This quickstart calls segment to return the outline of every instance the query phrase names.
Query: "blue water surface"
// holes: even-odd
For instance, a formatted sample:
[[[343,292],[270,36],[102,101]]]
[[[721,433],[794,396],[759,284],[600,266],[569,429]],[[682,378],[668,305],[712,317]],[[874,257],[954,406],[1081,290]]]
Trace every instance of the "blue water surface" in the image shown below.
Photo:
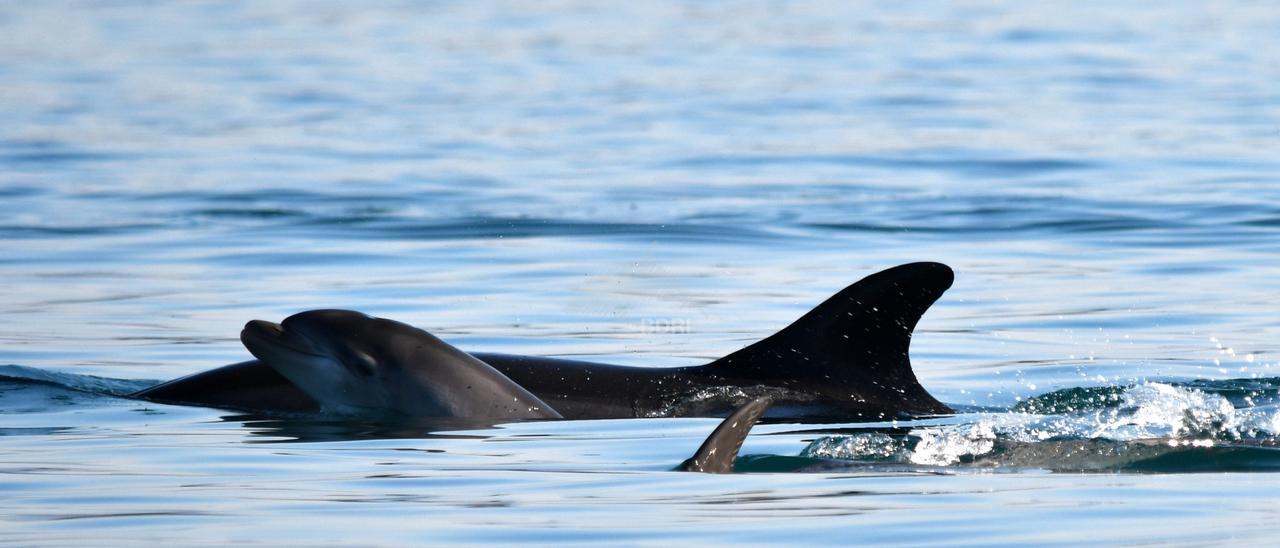
[[[1280,9],[1267,2],[1074,3],[582,2],[50,2],[0,4],[0,365],[0,436],[0,543],[15,545],[163,544],[711,543],[1014,544],[1275,542],[1279,524],[1280,353]],[[355,309],[421,326],[462,348],[657,366],[699,364],[769,335],[849,283],[888,266],[919,260],[944,261],[957,271],[956,285],[925,315],[912,342],[912,361],[924,387],[963,414],[911,425],[759,425],[743,453],[881,464],[787,471],[761,460],[730,476],[671,472],[717,424],[713,418],[524,423],[457,430],[444,423],[391,429],[315,417],[290,420],[136,401],[112,395],[249,357],[237,338],[243,323],[325,306]],[[1061,448],[1078,440],[1119,440],[1123,448],[1088,446],[1082,462]],[[1166,446],[1187,448],[1136,464],[1131,452]]]

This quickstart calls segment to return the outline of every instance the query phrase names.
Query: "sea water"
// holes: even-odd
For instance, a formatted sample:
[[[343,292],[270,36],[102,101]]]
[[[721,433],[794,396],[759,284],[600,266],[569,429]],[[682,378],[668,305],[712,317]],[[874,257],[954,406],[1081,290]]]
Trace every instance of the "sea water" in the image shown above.
[[[166,544],[665,543],[1014,544],[1274,542],[1280,520],[1280,319],[1280,11],[1268,3],[899,3],[257,2],[174,3],[57,1],[0,4],[0,365],[0,517],[0,543],[15,545]],[[237,338],[243,322],[324,307],[350,308],[420,326],[462,348],[656,366],[701,364],[770,334],[864,274],[918,259],[948,263],[957,282],[923,318],[912,342],[912,363],[925,388],[960,411],[953,417],[868,424],[760,424],[746,443],[737,475],[673,473],[716,424],[716,419],[670,418],[464,426],[434,421],[385,425],[327,417],[276,417],[140,402],[118,396],[151,383],[249,358]]]

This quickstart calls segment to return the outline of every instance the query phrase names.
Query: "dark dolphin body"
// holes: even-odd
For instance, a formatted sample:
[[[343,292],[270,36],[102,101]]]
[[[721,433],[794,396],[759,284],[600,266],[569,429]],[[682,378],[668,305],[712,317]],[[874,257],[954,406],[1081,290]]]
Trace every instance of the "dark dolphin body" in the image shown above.
[[[710,363],[699,366],[663,368],[621,366],[562,359],[487,353],[470,354],[523,387],[567,419],[620,418],[663,416],[723,416],[756,397],[768,397],[772,402],[767,417],[812,420],[854,421],[951,413],[949,408],[931,396],[917,381],[909,362],[909,345],[912,332],[923,313],[950,287],[954,275],[949,267],[936,263],[913,263],[878,272],[844,289],[778,333]],[[317,411],[317,401],[261,361],[248,361],[184,377],[138,392],[133,396],[154,401],[262,411]],[[450,355],[454,348],[430,335],[421,342],[432,352]]]

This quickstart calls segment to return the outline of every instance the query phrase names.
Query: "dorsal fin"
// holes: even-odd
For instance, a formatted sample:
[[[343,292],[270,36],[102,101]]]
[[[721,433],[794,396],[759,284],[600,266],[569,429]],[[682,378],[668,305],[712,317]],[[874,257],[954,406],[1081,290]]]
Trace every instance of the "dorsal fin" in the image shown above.
[[[680,466],[679,470],[712,473],[728,473],[733,471],[735,459],[748,433],[760,418],[771,402],[768,397],[759,397],[741,406],[717,426],[694,455]]]
[[[873,274],[847,287],[777,333],[709,364],[706,371],[725,379],[771,380],[783,384],[819,385],[836,392],[845,387],[856,388],[858,403],[883,403],[912,414],[947,413],[951,410],[929,395],[919,383],[911,369],[909,347],[912,332],[922,315],[952,284],[954,276],[950,267],[939,263],[924,262],[901,265]]]

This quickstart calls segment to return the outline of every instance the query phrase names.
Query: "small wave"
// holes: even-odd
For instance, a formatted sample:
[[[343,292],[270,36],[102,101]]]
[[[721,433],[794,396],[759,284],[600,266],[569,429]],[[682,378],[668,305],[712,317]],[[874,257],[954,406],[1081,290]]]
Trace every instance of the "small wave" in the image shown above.
[[[28,167],[55,164],[136,160],[138,156],[130,154],[114,152],[102,152],[75,150],[49,150],[47,151],[34,151],[0,154],[0,161],[10,165]]]
[[[83,225],[40,226],[36,225],[0,225],[0,238],[29,239],[83,236],[99,236],[118,235],[153,231],[166,225],[155,223],[118,223],[116,224]]]
[[[192,211],[192,215],[214,218],[249,219],[270,219],[306,216],[302,211],[278,207],[224,207],[222,208],[209,208]]]
[[[1183,385],[1153,382],[1124,387],[1073,388],[1046,394],[1019,404],[1007,413],[986,413],[961,424],[917,428],[898,436],[875,432],[823,437],[810,443],[801,453],[802,458],[836,459],[867,463],[893,463],[935,466],[1026,467],[1073,471],[1104,470],[1148,470],[1152,471],[1280,469],[1280,405],[1274,402],[1280,379],[1252,379],[1226,381],[1197,381]]]
[[[0,370],[0,379],[17,384],[37,384],[52,385],[72,390],[94,394],[120,397],[127,396],[142,389],[152,386],[158,382],[153,380],[138,380],[118,379],[53,371],[17,365],[1,365]]]
[[[668,163],[669,167],[694,168],[710,168],[807,165],[836,165],[882,169],[940,171],[975,177],[1001,176],[1006,177],[1031,176],[1068,171],[1091,169],[1099,167],[1097,162],[1058,158],[966,158],[877,156],[846,154],[806,154],[784,155],[753,154],[741,155],[695,156],[676,160]]]
[[[773,233],[754,228],[694,223],[635,223],[578,221],[559,219],[478,217],[462,220],[424,223],[398,219],[376,219],[377,222],[353,223],[349,220],[333,220],[341,224],[347,237],[373,237],[396,239],[427,240],[559,237],[578,237],[586,235],[601,238],[641,238],[691,243],[704,242],[757,242],[763,239],[777,239]],[[331,221],[317,220],[312,223],[325,223]]]

